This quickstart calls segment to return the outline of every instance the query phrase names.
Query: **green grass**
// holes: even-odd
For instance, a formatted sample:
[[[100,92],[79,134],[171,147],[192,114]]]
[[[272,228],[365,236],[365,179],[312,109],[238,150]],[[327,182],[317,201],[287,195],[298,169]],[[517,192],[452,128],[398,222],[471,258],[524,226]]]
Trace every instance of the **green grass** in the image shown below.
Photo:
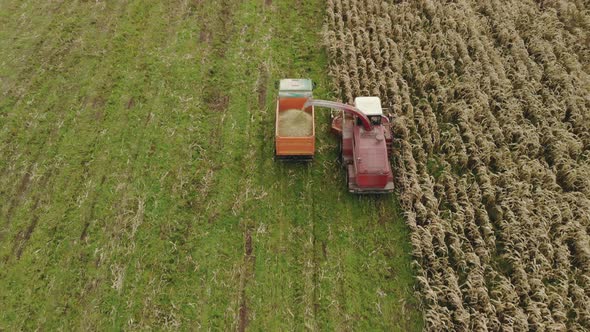
[[[0,329],[115,329],[174,328],[236,329],[241,321],[251,330],[421,330],[421,318],[413,292],[413,279],[407,230],[394,197],[357,197],[346,193],[344,174],[337,161],[337,140],[330,135],[328,112],[317,114],[317,158],[311,164],[288,164],[273,161],[275,81],[283,77],[312,77],[318,84],[316,97],[333,98],[319,33],[324,10],[322,1],[275,1],[268,7],[261,1],[198,1],[173,3],[144,1],[77,1],[69,3],[0,0],[0,183]]]

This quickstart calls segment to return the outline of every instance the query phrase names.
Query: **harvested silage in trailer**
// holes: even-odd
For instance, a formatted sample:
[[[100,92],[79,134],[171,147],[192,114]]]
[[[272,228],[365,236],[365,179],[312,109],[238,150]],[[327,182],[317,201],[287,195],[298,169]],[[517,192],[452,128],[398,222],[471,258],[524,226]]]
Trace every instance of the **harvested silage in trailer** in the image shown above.
[[[311,114],[302,110],[296,109],[289,109],[279,113],[279,135],[286,137],[303,137],[312,135],[313,119]]]

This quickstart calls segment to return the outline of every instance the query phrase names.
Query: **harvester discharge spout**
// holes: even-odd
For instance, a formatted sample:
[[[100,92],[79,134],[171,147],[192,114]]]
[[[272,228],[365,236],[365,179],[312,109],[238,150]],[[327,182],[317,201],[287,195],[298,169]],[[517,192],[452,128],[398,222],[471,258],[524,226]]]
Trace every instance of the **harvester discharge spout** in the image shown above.
[[[365,130],[370,132],[373,128],[371,122],[367,116],[359,109],[353,106],[344,103],[322,100],[317,99],[309,98],[305,103],[302,109],[304,109],[310,106],[324,107],[328,108],[339,109],[343,110],[345,112],[351,113],[355,115],[359,118],[362,123]]]

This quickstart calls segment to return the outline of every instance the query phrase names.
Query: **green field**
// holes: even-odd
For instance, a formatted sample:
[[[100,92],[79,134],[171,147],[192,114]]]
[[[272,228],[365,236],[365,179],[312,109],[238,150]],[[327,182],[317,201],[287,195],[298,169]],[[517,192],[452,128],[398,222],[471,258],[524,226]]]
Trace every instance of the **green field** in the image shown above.
[[[329,134],[329,113],[316,112],[317,154],[314,163],[288,164],[273,161],[275,80],[285,77],[309,77],[318,83],[316,97],[335,98],[327,72],[328,61],[321,43],[324,1],[250,0],[194,1],[30,1],[0,0],[0,263],[0,330],[158,329],[337,330],[421,330],[421,312],[414,294],[408,231],[394,196],[358,197],[346,193],[344,174],[338,161],[337,140]]]

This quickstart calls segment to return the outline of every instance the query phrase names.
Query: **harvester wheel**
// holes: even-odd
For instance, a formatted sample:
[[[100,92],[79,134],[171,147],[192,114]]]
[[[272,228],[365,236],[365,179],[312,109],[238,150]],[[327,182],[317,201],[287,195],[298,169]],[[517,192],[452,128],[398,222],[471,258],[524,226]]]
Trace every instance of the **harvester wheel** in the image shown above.
[[[343,150],[343,146],[342,139],[340,139],[339,142],[338,147],[339,145],[339,160],[342,166],[343,164],[344,166]]]
[[[348,172],[348,168],[346,168],[346,174],[345,172],[346,180],[346,188],[349,192],[350,190],[350,178]]]

